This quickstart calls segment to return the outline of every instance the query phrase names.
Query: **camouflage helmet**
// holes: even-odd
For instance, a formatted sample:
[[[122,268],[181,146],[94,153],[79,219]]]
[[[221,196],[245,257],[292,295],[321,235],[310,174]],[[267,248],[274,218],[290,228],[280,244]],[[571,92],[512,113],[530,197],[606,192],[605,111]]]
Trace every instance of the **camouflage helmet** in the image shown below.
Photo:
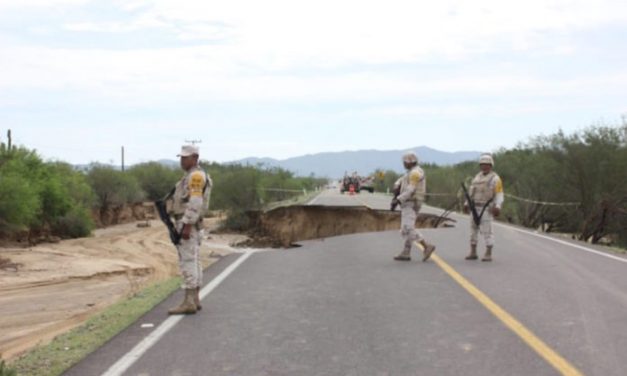
[[[494,162],[493,158],[491,154],[485,153],[486,154],[482,154],[479,159],[479,164],[488,164],[492,166],[494,166]]]
[[[418,162],[418,158],[416,154],[412,151],[409,151],[403,154],[402,161],[405,163],[411,164],[413,163],[417,164]]]

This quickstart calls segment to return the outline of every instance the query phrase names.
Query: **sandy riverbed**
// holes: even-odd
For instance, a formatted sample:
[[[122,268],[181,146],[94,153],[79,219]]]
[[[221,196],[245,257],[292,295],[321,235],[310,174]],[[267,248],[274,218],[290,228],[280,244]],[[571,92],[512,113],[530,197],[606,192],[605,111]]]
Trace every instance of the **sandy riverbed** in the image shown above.
[[[136,223],[121,225],[95,231],[93,237],[62,241],[56,244],[44,244],[28,248],[0,248],[0,256],[20,266],[16,269],[10,267],[0,269],[0,353],[5,360],[11,359],[40,344],[47,343],[57,335],[77,326],[102,309],[132,294],[148,284],[178,275],[177,252],[170,242],[165,228],[159,221],[151,221],[149,227],[138,228]],[[244,239],[240,235],[210,235],[204,240],[201,252],[202,261],[205,267],[231,251],[229,245]],[[207,226],[216,225],[209,220]]]

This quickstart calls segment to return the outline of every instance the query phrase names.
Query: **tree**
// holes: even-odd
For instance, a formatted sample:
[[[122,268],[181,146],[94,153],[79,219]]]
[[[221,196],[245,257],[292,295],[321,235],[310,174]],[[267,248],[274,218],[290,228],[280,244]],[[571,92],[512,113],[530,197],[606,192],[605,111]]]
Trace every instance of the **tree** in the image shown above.
[[[104,223],[108,211],[112,209],[119,209],[123,204],[140,202],[145,197],[145,193],[141,189],[136,179],[131,175],[124,172],[115,170],[110,167],[98,165],[92,165],[87,175],[89,183],[94,191],[96,199],[96,203],[99,209],[100,218]]]
[[[155,201],[164,197],[175,185],[182,176],[183,172],[182,170],[165,166],[157,162],[150,162],[133,166],[127,172],[137,180],[142,190],[146,193],[146,197],[148,200]]]

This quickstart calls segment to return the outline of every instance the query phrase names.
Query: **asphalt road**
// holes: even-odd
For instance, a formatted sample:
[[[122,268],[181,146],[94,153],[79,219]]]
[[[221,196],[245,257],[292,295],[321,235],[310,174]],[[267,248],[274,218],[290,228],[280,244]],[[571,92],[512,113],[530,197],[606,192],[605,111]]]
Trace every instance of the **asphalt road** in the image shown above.
[[[248,252],[224,258],[207,270],[202,313],[178,319],[166,317],[167,308],[182,299],[179,292],[65,374],[70,375],[423,375],[627,375],[627,358],[621,355],[627,347],[627,260],[587,245],[541,235],[508,225],[497,225],[494,262],[466,261],[469,217],[455,214],[456,228],[422,230],[426,238],[438,246],[434,258],[422,264],[418,252],[409,264],[392,261],[402,244],[397,231],[351,235],[304,242],[300,248]],[[367,194],[344,196],[326,191],[310,203],[318,205],[367,205],[373,208],[387,208],[390,197]],[[141,328],[146,323],[154,324],[154,328]],[[438,209],[424,208],[439,214]]]

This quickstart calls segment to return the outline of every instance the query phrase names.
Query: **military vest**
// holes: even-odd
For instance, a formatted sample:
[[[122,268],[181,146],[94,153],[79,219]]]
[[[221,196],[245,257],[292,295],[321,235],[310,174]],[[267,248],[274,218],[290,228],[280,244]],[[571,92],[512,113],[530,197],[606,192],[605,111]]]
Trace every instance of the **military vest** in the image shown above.
[[[208,174],[203,169],[197,166],[190,169],[186,174],[176,185],[173,196],[172,214],[176,217],[184,214],[186,209],[186,205],[189,201],[190,197],[189,186],[189,181],[192,174],[198,171],[202,172],[205,178],[205,184],[203,188],[203,200],[201,218],[202,218],[208,209],[209,201],[211,190],[211,180]]]
[[[419,166],[415,166],[415,167],[408,171],[408,173],[404,175],[401,181],[401,194],[409,190],[409,187],[411,183],[412,175],[416,176],[416,174],[419,174],[419,180],[414,183],[417,188],[413,195],[410,199],[421,203],[425,200],[426,192],[426,177],[423,170]]]
[[[484,175],[482,172],[476,175],[471,184],[471,190],[470,195],[476,206],[483,206],[490,200],[494,198],[494,187],[492,184],[494,179],[497,178],[497,174],[493,170],[489,173]]]

